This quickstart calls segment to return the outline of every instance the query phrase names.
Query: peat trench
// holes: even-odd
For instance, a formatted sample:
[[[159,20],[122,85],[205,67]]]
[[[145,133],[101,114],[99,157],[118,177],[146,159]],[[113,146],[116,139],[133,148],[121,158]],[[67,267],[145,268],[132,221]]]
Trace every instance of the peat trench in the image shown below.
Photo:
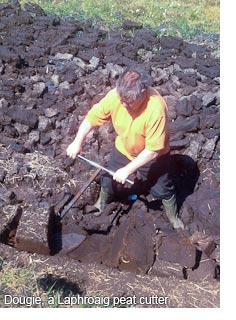
[[[140,273],[147,273],[166,277],[173,276],[183,279],[215,281],[219,279],[220,262],[219,161],[220,138],[219,123],[220,104],[219,91],[219,59],[210,44],[201,45],[189,43],[180,38],[163,36],[159,38],[157,33],[129,20],[123,23],[123,30],[106,30],[87,21],[67,20],[54,16],[47,16],[39,6],[31,4],[22,8],[18,2],[0,4],[0,193],[0,241],[25,251],[46,255],[65,255],[70,259],[75,259],[83,263],[95,262],[113,268]],[[171,129],[172,171],[177,193],[181,218],[187,229],[181,233],[172,229],[159,201],[152,201],[138,176],[133,176],[141,196],[135,201],[127,200],[132,191],[127,187],[120,198],[109,204],[101,216],[95,217],[91,207],[99,194],[99,175],[90,185],[60,222],[59,214],[75,195],[86,183],[94,171],[89,165],[78,160],[72,161],[65,154],[66,147],[73,139],[79,124],[91,106],[113,87],[119,74],[129,65],[140,65],[151,74],[154,80],[153,85],[162,95],[167,102]],[[103,165],[107,162],[116,135],[109,124],[93,131],[87,140],[83,152],[86,157]]]

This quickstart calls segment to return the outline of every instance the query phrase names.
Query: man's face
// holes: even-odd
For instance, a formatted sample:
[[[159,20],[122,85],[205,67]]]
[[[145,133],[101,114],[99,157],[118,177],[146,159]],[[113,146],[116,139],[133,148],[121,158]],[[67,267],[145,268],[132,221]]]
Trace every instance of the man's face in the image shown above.
[[[139,97],[135,100],[131,102],[128,102],[124,101],[121,97],[120,100],[121,102],[125,108],[126,108],[129,113],[133,113],[139,110],[143,103],[146,97],[146,91],[144,88],[140,96],[141,97]]]

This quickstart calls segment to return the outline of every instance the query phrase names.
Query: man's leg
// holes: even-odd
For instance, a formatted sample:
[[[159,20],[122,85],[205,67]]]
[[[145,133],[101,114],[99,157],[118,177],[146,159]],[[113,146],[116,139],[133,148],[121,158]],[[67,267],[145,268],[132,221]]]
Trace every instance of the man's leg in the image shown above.
[[[146,182],[151,194],[156,198],[161,199],[166,212],[167,217],[175,229],[179,228],[184,229],[184,226],[182,222],[178,217],[178,212],[175,191],[174,185],[170,175],[170,157],[169,152],[168,154],[161,156],[158,158],[149,162],[149,163],[139,168],[140,175]]]
[[[107,203],[109,203],[112,199],[114,195],[118,195],[116,194],[122,191],[123,186],[119,184],[113,180],[112,176],[107,173],[103,172],[101,179],[101,188],[98,200],[97,201],[94,205],[99,211],[95,215],[97,216],[101,214],[105,207]],[[128,164],[130,160],[127,158],[122,154],[114,147],[111,154],[107,167],[110,170],[115,171]]]

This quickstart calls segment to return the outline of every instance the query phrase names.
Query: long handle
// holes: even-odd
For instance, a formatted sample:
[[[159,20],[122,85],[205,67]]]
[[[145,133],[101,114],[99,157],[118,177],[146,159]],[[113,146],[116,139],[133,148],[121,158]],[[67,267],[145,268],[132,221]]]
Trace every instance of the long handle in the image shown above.
[[[94,180],[99,173],[102,169],[100,168],[98,168],[93,174],[90,178],[88,182],[85,185],[73,198],[69,203],[63,210],[60,215],[60,220],[64,217],[69,210],[76,202],[79,198],[90,185]]]
[[[99,168],[104,171],[111,175],[112,176],[113,176],[115,172],[104,167],[97,163],[93,161],[89,160],[86,158],[80,155],[77,155],[77,157],[85,161],[91,165],[97,168]],[[134,182],[128,179],[125,180],[125,181],[130,184],[133,185],[134,183]]]

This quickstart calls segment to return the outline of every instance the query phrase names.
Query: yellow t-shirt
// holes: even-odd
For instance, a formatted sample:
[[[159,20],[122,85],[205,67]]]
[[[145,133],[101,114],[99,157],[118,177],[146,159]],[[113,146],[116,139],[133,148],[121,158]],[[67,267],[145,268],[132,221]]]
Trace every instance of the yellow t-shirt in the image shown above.
[[[99,103],[95,104],[87,114],[86,119],[94,126],[100,126],[102,125],[111,119],[115,130],[117,134],[115,145],[119,152],[125,155],[129,160],[133,160],[142,150],[146,149],[152,151],[160,151],[161,154],[165,154],[170,151],[169,142],[169,129],[167,115],[167,107],[165,101],[155,89],[149,87],[147,90],[147,97],[141,107],[141,113],[132,117],[120,101],[116,89],[112,89]]]

